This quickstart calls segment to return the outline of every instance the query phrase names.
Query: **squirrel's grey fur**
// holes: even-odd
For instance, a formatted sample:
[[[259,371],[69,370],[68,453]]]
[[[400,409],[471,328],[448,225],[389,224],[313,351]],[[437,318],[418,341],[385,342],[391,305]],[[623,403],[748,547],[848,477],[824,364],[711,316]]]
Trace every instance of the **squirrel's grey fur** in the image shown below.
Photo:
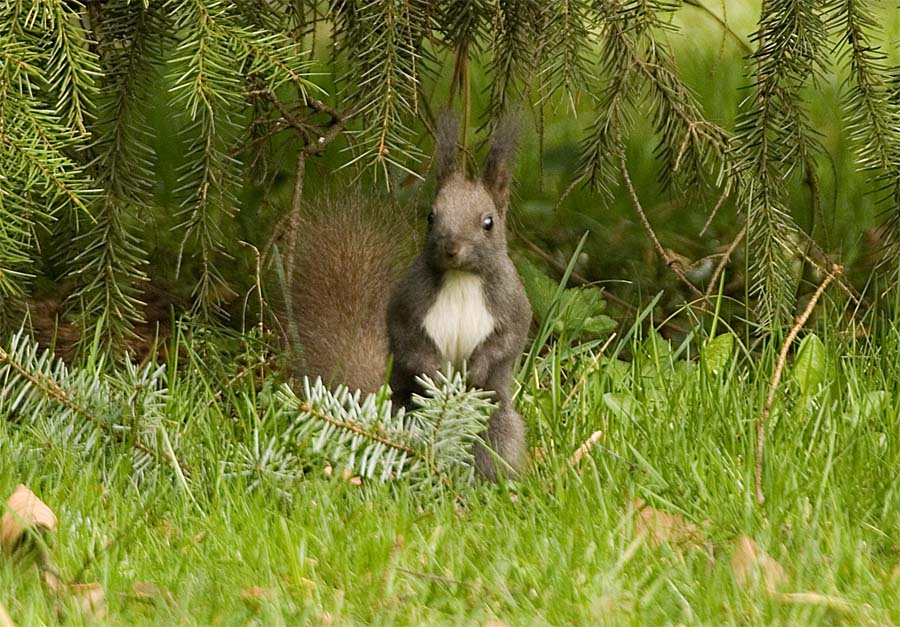
[[[494,136],[482,180],[468,180],[456,166],[455,131],[441,130],[436,154],[438,187],[424,248],[394,291],[390,301],[387,318],[393,364],[391,386],[397,401],[407,404],[415,386],[415,376],[421,373],[432,375],[445,366],[448,359],[424,329],[424,321],[451,272],[469,273],[480,278],[482,296],[493,323],[491,331],[466,358],[469,384],[493,392],[499,408],[490,419],[487,437],[489,444],[505,463],[500,465],[500,471],[522,472],[525,462],[525,431],[521,418],[514,410],[511,395],[512,371],[516,360],[524,348],[531,319],[531,309],[516,269],[507,253],[506,222],[511,180],[508,162],[514,146],[511,123],[507,122],[499,127]],[[476,462],[480,471],[489,479],[496,479],[497,469],[489,453],[480,447],[476,452]],[[492,228],[484,229],[486,218],[492,219]]]
[[[444,117],[439,127],[435,165],[438,187],[424,246],[403,277],[397,271],[398,249],[414,240],[390,214],[368,208],[372,203],[356,198],[332,198],[329,207],[318,207],[314,215],[306,215],[298,231],[290,301],[295,340],[302,347],[297,372],[371,393],[384,382],[388,351],[393,355],[390,383],[397,405],[408,405],[416,386],[415,377],[423,373],[433,377],[452,359],[441,353],[425,322],[452,275],[465,285],[456,301],[459,307],[476,307],[484,337],[471,335],[469,320],[441,318],[441,323],[468,339],[471,353],[458,356],[465,360],[469,385],[491,391],[499,407],[490,418],[486,438],[500,462],[482,445],[475,449],[477,469],[488,479],[523,471],[525,463],[525,429],[521,418],[515,411],[511,397],[512,369],[525,344],[531,317],[531,309],[514,265],[507,254],[506,217],[511,184],[509,161],[515,144],[511,122],[502,123],[495,132],[481,181],[468,180],[458,167],[456,155],[456,124]],[[491,218],[493,227],[485,228],[485,218]]]

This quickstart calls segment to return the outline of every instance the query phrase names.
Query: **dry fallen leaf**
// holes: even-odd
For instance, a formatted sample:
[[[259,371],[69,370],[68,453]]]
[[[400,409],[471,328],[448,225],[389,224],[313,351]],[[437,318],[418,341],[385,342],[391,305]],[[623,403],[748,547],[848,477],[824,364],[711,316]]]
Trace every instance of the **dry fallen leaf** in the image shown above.
[[[4,606],[0,603],[0,627],[17,627],[7,612]]]
[[[66,591],[67,585],[62,581],[61,581],[55,572],[55,569],[44,569],[43,575],[45,582],[50,590],[58,594],[62,594]]]
[[[781,565],[762,550],[753,539],[746,535],[741,535],[737,542],[732,560],[732,568],[738,585],[743,588],[747,588],[755,582],[761,582],[769,593],[774,593],[777,588],[785,582],[786,578],[784,570]]]
[[[102,587],[99,583],[78,583],[68,585],[68,591],[77,602],[82,611],[86,616],[90,616],[97,620],[101,620],[105,617],[106,611],[105,593]]]
[[[644,501],[639,498],[634,501],[636,510],[635,525],[636,535],[645,536],[652,545],[657,546],[664,544],[669,544],[679,548],[685,547],[707,549],[707,544],[704,534],[701,528],[677,514],[672,514],[646,506]]]
[[[844,599],[838,597],[812,592],[801,592],[797,593],[783,593],[777,594],[775,598],[781,602],[787,604],[804,604],[825,606],[832,610],[846,613],[851,611],[855,608],[851,603]]]
[[[574,466],[578,465],[582,458],[588,454],[594,446],[598,442],[603,438],[603,431],[598,430],[591,434],[587,440],[573,453],[569,460],[570,465]]]
[[[528,456],[533,466],[538,466],[542,465],[546,463],[547,455],[545,447],[534,447],[529,449]]]
[[[21,539],[27,529],[32,528],[54,532],[57,527],[57,518],[51,509],[45,504],[25,485],[19,485],[7,501],[7,510],[0,519],[0,545],[7,554],[11,554]]]
[[[240,597],[242,601],[252,603],[271,600],[273,595],[271,590],[256,586],[241,589]]]
[[[150,602],[163,601],[171,604],[175,603],[174,597],[170,591],[155,584],[148,582],[135,582],[132,586],[132,593],[138,600]]]
[[[505,623],[501,621],[493,620],[486,623],[485,623],[483,627],[508,627],[506,623]]]

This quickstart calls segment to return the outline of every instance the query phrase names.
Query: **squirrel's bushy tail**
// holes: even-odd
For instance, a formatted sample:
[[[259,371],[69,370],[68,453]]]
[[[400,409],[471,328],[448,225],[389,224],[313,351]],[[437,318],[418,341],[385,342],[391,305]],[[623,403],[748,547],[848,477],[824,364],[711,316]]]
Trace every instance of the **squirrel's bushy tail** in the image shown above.
[[[339,195],[331,193],[316,200],[304,213],[294,234],[294,252],[285,269],[285,294],[280,307],[281,325],[290,350],[293,375],[319,377],[332,386],[342,383],[366,393],[376,391],[385,381],[385,372],[389,348],[386,319],[388,302],[393,288],[410,253],[411,232],[399,209],[387,201],[379,202],[356,195]]]

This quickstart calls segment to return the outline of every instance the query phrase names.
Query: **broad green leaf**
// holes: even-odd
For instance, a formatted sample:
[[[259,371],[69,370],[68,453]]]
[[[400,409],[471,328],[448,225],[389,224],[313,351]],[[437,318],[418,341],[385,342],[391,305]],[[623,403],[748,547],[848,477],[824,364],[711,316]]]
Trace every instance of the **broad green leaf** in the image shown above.
[[[527,295],[536,316],[540,321],[544,320],[548,313],[553,302],[557,288],[557,284],[534,264],[524,257],[517,262],[517,267]]]
[[[861,419],[868,419],[882,412],[889,396],[885,390],[871,390],[863,393],[860,398],[853,399],[848,410],[843,415],[844,420],[850,423],[854,427],[858,425]]]
[[[661,365],[667,364],[672,353],[671,343],[654,330],[650,330],[647,336],[643,343],[643,348],[647,356],[655,363],[658,361]]]
[[[603,397],[604,402],[611,411],[618,416],[629,418],[635,417],[639,406],[637,401],[631,395],[624,393],[605,393]]]
[[[824,346],[819,338],[814,334],[808,334],[801,343],[795,361],[791,370],[791,376],[798,386],[802,394],[807,395],[815,392],[825,379],[826,371],[826,354]]]
[[[709,373],[717,375],[725,370],[730,360],[733,353],[734,341],[734,336],[730,333],[724,333],[714,338],[706,343],[701,352],[701,359],[706,368]]]
[[[601,313],[607,308],[601,290],[594,287],[578,287],[565,289],[562,293],[557,307],[552,309],[557,290],[558,284],[537,266],[526,259],[521,259],[517,265],[527,295],[537,318],[542,322],[552,313],[554,317],[553,324],[553,332],[557,335],[568,332],[573,339],[582,336],[602,336],[614,330],[617,325],[615,321]]]
[[[610,333],[618,326],[615,320],[603,314],[588,317],[584,322],[582,327],[585,332],[591,335],[604,335]]]

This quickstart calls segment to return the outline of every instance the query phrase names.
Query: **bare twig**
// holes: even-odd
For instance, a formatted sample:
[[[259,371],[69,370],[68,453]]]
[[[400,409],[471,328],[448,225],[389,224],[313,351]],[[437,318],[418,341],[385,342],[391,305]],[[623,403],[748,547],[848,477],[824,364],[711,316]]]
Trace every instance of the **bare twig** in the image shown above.
[[[708,7],[698,0],[685,0],[684,4],[694,7],[709,15],[711,17],[718,22],[725,32],[729,35],[747,51],[751,51],[750,45],[735,31],[731,27],[725,19],[714,12]]]
[[[286,265],[286,285],[289,290],[293,277],[292,260],[295,253],[296,235],[300,226],[306,161],[307,157],[319,155],[345,130],[348,121],[353,115],[353,111],[341,112],[320,100],[308,98],[304,105],[315,113],[321,113],[329,116],[330,120],[325,126],[312,125],[297,117],[270,91],[261,92],[278,108],[283,121],[303,138],[305,144],[298,149],[290,216],[273,234],[263,251],[262,256],[266,259],[271,245],[287,230],[284,260]]]
[[[805,261],[811,265],[819,272],[824,274],[827,267],[833,266],[835,262],[830,259],[828,253],[808,234],[804,231],[796,230],[807,242],[810,252],[814,252],[819,259],[816,258],[804,251],[799,251]],[[849,284],[840,276],[836,276],[835,281],[842,289],[857,307],[863,304],[861,295],[853,286]]]
[[[620,168],[633,205],[639,217],[659,256],[669,268],[689,289],[696,296],[702,297],[703,293],[687,279],[681,267],[679,259],[668,252],[664,249],[654,231],[647,218],[639,199],[628,171],[624,155],[620,155]]]
[[[834,264],[829,273],[816,290],[803,312],[796,320],[782,346],[770,386],[764,409],[757,421],[757,439],[755,473],[755,487],[757,503],[761,505],[765,500],[762,488],[762,466],[767,422],[770,415],[775,393],[781,378],[787,355],[790,346],[802,327],[804,326],[820,298],[830,283],[844,271],[842,266]]]
[[[292,199],[291,212],[287,222],[288,226],[287,238],[285,244],[285,255],[284,255],[286,283],[287,290],[291,292],[293,276],[294,258],[297,235],[301,226],[302,216],[302,198],[305,174],[306,152],[305,147],[298,150],[295,176],[295,180]]]
[[[720,209],[730,195],[731,191],[730,187],[726,185],[717,202],[707,219],[698,236],[703,236]]]
[[[745,224],[721,257],[718,264],[710,278],[704,294],[704,299],[709,299],[717,283],[720,276],[736,248],[744,237],[746,230],[746,224]]]

